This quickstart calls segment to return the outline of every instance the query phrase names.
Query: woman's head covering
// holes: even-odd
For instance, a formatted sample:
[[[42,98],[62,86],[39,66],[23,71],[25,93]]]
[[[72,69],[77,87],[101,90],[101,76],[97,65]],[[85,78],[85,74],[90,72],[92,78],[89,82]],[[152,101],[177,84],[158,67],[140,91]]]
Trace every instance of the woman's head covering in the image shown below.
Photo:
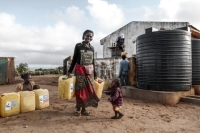
[[[84,41],[84,36],[88,33],[92,33],[94,37],[94,34],[92,30],[85,30],[83,34],[82,38]]]

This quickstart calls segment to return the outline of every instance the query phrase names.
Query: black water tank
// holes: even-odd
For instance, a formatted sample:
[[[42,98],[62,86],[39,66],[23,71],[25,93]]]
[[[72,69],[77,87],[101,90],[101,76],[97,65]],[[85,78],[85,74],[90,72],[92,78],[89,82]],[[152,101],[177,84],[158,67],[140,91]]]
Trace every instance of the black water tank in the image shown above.
[[[200,85],[200,39],[192,39],[192,85]]]
[[[139,36],[136,40],[136,53],[137,59],[136,57],[137,80],[137,87],[143,89],[163,91],[174,91],[189,90],[191,85],[192,80],[192,76],[191,43],[191,33],[183,30],[164,30],[162,31],[158,31],[145,34]]]

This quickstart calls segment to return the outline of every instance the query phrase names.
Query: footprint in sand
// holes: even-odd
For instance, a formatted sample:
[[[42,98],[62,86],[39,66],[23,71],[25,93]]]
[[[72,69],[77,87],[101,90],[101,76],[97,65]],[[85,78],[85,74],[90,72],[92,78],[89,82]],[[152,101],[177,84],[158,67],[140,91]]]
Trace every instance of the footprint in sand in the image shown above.
[[[162,114],[160,115],[162,119],[162,120],[169,123],[170,121],[171,123],[171,119],[169,115],[167,114]]]

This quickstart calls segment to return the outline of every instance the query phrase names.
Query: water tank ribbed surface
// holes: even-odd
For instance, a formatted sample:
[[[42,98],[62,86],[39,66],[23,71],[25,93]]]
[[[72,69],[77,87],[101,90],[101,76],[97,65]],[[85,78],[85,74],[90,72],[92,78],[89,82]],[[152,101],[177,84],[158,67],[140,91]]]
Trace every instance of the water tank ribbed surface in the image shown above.
[[[192,39],[192,84],[195,85],[200,85],[200,39]]]
[[[189,90],[191,85],[192,76],[191,43],[191,35],[189,32],[182,30],[165,30],[163,31],[159,31],[141,35],[136,40],[136,53],[137,59],[136,57],[137,80],[137,87],[143,89],[163,91],[176,91]]]

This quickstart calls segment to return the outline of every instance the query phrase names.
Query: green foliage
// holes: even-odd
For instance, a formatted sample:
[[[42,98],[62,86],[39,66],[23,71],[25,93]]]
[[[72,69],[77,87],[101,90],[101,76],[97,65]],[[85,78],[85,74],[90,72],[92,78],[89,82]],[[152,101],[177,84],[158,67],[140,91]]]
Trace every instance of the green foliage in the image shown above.
[[[35,69],[35,71],[27,71],[29,70],[28,65],[29,64],[24,63],[20,63],[19,66],[16,67],[15,71],[15,75],[18,76],[24,73],[28,73],[32,75],[33,76],[45,75],[54,74],[63,74],[63,67],[58,67],[54,69],[46,69],[38,68],[40,69]]]
[[[20,74],[16,68],[15,69],[15,76],[19,76]]]
[[[20,64],[16,66],[16,70],[18,73],[18,74],[22,75],[20,74],[27,73],[29,69],[28,67],[28,64],[26,63],[20,63]]]

